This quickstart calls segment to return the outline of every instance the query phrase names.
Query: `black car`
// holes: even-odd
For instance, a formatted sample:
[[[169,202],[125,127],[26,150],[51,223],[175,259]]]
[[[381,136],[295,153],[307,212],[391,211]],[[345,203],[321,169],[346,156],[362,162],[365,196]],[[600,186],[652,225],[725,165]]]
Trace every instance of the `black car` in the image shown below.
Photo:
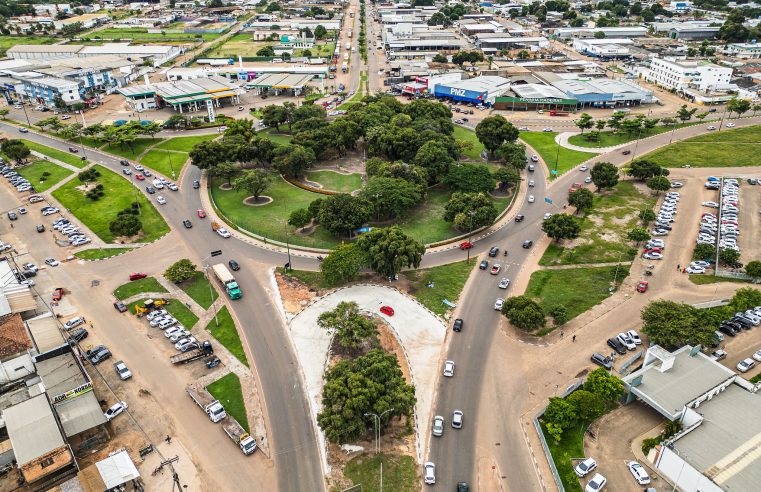
[[[73,331],[68,338],[69,343],[72,344],[76,343],[86,338],[89,334],[85,328],[81,327]]]
[[[514,220],[515,220],[516,223],[522,222],[524,219],[525,218],[524,215],[520,214],[516,215]]]
[[[130,166],[130,165],[129,161],[125,160],[121,160],[119,161],[122,166]]]
[[[493,246],[489,251],[488,255],[491,257],[496,257],[499,252],[499,248],[495,246]]]
[[[486,260],[482,260],[479,265],[479,269],[484,270],[485,270],[488,268],[489,262]]]
[[[193,183],[193,189],[199,189],[200,187],[200,182],[198,180],[194,180]]]
[[[186,219],[182,221],[185,228],[190,229],[188,228],[192,228],[192,224],[190,220]]]
[[[458,332],[462,330],[464,322],[461,318],[457,318],[454,322],[453,327],[453,331]]]
[[[744,329],[750,329],[753,325],[753,323],[748,319],[743,316],[736,316],[731,319],[731,321],[732,321],[739,324]]]
[[[238,263],[234,260],[230,260],[228,263],[231,269],[231,270],[236,271],[240,270],[240,267]]]
[[[468,483],[463,481],[464,482],[458,482],[457,485],[457,492],[469,492],[469,487]]]
[[[103,347],[97,351],[92,351],[88,356],[90,361],[94,366],[112,357],[111,352],[107,348]]]
[[[39,233],[41,233],[45,231],[45,226],[41,224],[40,224],[36,226],[36,231]]]
[[[616,338],[609,338],[607,341],[607,345],[614,349],[614,350],[620,354],[626,354],[627,350],[625,346]]]
[[[146,188],[146,192],[150,194],[154,194],[156,193],[156,189],[152,186],[147,186]]]
[[[612,365],[611,360],[603,355],[598,353],[594,353],[591,357],[591,361],[600,366],[608,370],[612,370]]]
[[[525,240],[522,245],[522,246],[524,249],[528,249],[532,247],[533,245],[533,241],[531,240]]]
[[[726,324],[722,324],[719,328],[720,332],[731,337],[735,337],[736,333],[735,329],[731,326]]]

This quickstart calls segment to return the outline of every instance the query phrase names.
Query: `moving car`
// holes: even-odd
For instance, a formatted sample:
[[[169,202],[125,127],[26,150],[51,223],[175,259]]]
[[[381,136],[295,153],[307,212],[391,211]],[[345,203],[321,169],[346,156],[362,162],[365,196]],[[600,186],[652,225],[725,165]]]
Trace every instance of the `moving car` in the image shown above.
[[[488,253],[488,256],[491,257],[496,257],[499,252],[499,248],[495,246],[494,246],[492,247],[491,247]]]
[[[535,202],[535,198],[534,195],[528,195],[527,201],[529,202],[527,203],[533,203]]]
[[[162,204],[160,205],[166,204],[166,200],[163,196],[159,195],[156,199],[157,203]]]
[[[459,410],[455,410],[453,413],[452,422],[452,427],[457,429],[461,429],[463,424],[463,412]]]
[[[626,464],[632,474],[639,485],[645,485],[650,483],[650,478],[647,472],[642,465],[635,461],[631,461]]]
[[[485,270],[487,269],[489,264],[488,260],[482,260],[479,264],[479,269],[481,270]]]
[[[192,228],[192,224],[190,220],[186,219],[182,221],[185,228],[190,229],[188,228]]]
[[[383,306],[380,308],[380,312],[388,316],[393,316],[394,314],[395,313],[393,308],[389,306]]]
[[[52,267],[56,267],[56,266],[60,265],[60,262],[57,260],[53,258],[46,258],[44,261],[46,264]]]
[[[501,268],[501,266],[502,265],[494,263],[490,271],[490,274],[495,275],[496,275],[500,272]]]
[[[436,481],[435,476],[435,464],[432,462],[426,462],[424,465],[424,483],[428,485],[435,484]]]
[[[145,278],[147,277],[147,274],[138,272],[136,272],[129,275],[129,280],[132,281],[133,281]]]
[[[201,218],[205,218],[206,216],[206,214],[204,210],[200,209],[198,209],[197,212],[198,217]]]
[[[597,468],[597,462],[592,458],[586,458],[577,465],[574,469],[575,474],[579,477],[583,477],[585,476]]]
[[[495,300],[494,309],[497,310],[501,310],[504,303],[504,299],[502,298],[498,298]]]
[[[432,435],[438,437],[442,436],[444,431],[444,418],[441,416],[435,416],[433,420],[432,429]]]
[[[465,241],[465,242],[460,243],[460,249],[463,250],[471,249],[474,245],[472,242]]]
[[[231,270],[236,271],[240,270],[240,267],[238,263],[234,260],[229,260],[228,265],[229,265]]]
[[[111,406],[104,414],[104,417],[109,421],[125,411],[128,407],[125,401],[121,401]]]
[[[229,238],[232,236],[231,235],[225,228],[221,227],[216,230],[216,231],[221,237],[225,238]]]
[[[443,375],[446,377],[453,377],[455,366],[454,362],[450,360],[446,360],[444,366]]]
[[[522,222],[524,220],[525,216],[521,214],[517,214],[519,215],[516,215],[514,220],[515,220],[516,223]]]
[[[533,241],[531,240],[525,240],[522,245],[522,246],[524,249],[528,249],[532,247],[533,243]]]
[[[115,370],[117,374],[121,380],[126,380],[132,378],[132,373],[123,361],[117,361],[114,365]]]
[[[637,292],[644,293],[647,291],[649,285],[647,281],[640,281],[637,286],[636,288]]]
[[[453,324],[453,331],[458,332],[462,330],[464,324],[463,319],[459,318],[456,318]]]

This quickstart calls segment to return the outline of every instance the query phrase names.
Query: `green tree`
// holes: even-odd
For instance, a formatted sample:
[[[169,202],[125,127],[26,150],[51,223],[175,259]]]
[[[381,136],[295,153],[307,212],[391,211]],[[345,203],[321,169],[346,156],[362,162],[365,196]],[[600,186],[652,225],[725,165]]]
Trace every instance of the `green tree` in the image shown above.
[[[408,236],[397,225],[389,228],[377,228],[361,236],[357,242],[357,247],[366,254],[370,267],[384,277],[393,277],[403,268],[418,268],[425,250],[424,246]]]
[[[314,31],[314,35],[316,39],[320,40],[324,39],[327,35],[327,30],[324,26],[320,24],[321,25],[317,25]]]
[[[320,225],[333,234],[337,235],[344,234],[348,237],[351,236],[351,232],[366,223],[371,218],[371,205],[364,198],[356,197],[346,194],[339,194],[337,195],[332,195],[322,200],[317,215]]]
[[[8,107],[4,107],[0,108],[0,119],[5,119],[5,117],[9,114],[10,110]]]
[[[429,182],[434,183],[439,182],[448,172],[450,168],[455,162],[443,144],[435,141],[429,141],[422,145],[416,153],[413,161],[415,165],[422,167],[428,172]]]
[[[322,410],[317,417],[318,424],[329,441],[335,443],[351,442],[367,433],[369,421],[364,415],[371,412],[380,415],[388,411],[381,423],[381,430],[393,416],[410,415],[416,402],[414,387],[406,383],[398,361],[394,355],[375,349],[362,356],[352,360],[342,360],[326,372],[322,396]]]
[[[376,217],[391,218],[398,217],[408,212],[422,200],[423,196],[419,186],[403,179],[383,177],[372,177],[367,182],[366,186],[361,190],[360,195],[370,203]]]
[[[378,332],[374,323],[360,313],[358,304],[354,302],[340,302],[333,310],[324,312],[318,317],[317,324],[321,328],[332,332],[335,340],[342,349],[353,350],[362,347],[371,347],[378,344]]]
[[[311,221],[312,217],[308,209],[304,208],[293,210],[289,216],[288,224],[299,229],[301,229],[308,225]]]
[[[648,188],[656,192],[657,196],[662,191],[666,191],[670,189],[670,182],[666,177],[662,176],[655,176],[647,180],[646,185]]]
[[[478,139],[484,146],[491,155],[504,143],[515,143],[519,135],[518,129],[500,115],[485,117],[475,128],[475,132]]]
[[[272,178],[269,172],[262,169],[255,169],[246,171],[232,182],[232,187],[236,190],[242,190],[253,195],[255,202],[258,202],[260,195],[268,190],[272,182]]]
[[[635,242],[637,246],[642,242],[646,241],[650,239],[650,235],[646,229],[641,227],[636,227],[632,229],[627,233],[627,238],[631,241]]]
[[[633,161],[629,166],[628,174],[635,179],[642,181],[646,181],[652,177],[657,176],[669,176],[669,170],[660,166],[656,162],[645,160]]]
[[[599,162],[594,165],[590,171],[591,178],[598,191],[605,189],[610,189],[614,187],[618,184],[619,176],[617,167],[611,163],[607,162]]]
[[[310,148],[299,145],[291,145],[289,144],[276,147],[273,152],[273,165],[277,171],[287,177],[293,178],[297,178],[305,173],[316,161],[316,157],[314,151]]]
[[[5,155],[20,165],[24,163],[27,157],[31,154],[31,150],[20,140],[12,139],[4,141],[0,147],[0,148]]]
[[[323,277],[328,285],[338,285],[355,280],[357,279],[361,268],[367,262],[364,253],[358,248],[356,244],[341,244],[330,252],[321,263],[320,267]]]
[[[493,179],[498,182],[500,191],[505,191],[508,187],[516,185],[520,180],[520,175],[518,171],[514,169],[506,167],[500,167],[493,171],[492,175]]]
[[[256,56],[265,57],[274,57],[275,55],[274,48],[268,45],[261,48],[256,52]]]
[[[520,171],[526,166],[526,148],[524,144],[508,143],[503,143],[495,152],[495,156],[498,158],[503,159],[507,167]]]
[[[643,208],[639,214],[639,218],[645,226],[656,219],[656,214],[652,209],[648,208]]]
[[[729,266],[734,266],[738,264],[740,258],[740,254],[737,250],[728,248],[723,248],[719,250],[718,260],[720,264],[723,264]]]
[[[667,349],[673,349],[688,344],[710,346],[714,339],[715,326],[710,317],[704,316],[701,311],[687,304],[682,304],[671,301],[661,300],[656,300],[647,305],[641,312],[641,316],[643,323],[642,331],[649,337],[651,342]]]
[[[738,99],[737,97],[733,97],[727,104],[727,109],[730,118],[733,112],[738,114],[739,117],[744,113],[751,109],[751,101],[746,99]]]
[[[285,107],[278,105],[267,105],[262,110],[262,122],[269,127],[275,127],[276,131],[279,131],[280,126],[288,121],[288,113]]]
[[[168,280],[176,284],[178,284],[193,277],[196,272],[196,266],[188,259],[181,259],[169,266],[164,273],[164,277]]]
[[[129,214],[125,214],[123,215],[118,215],[109,225],[110,232],[115,236],[121,236],[128,237],[133,236],[139,232],[142,228],[142,224],[137,216]]]
[[[525,296],[516,296],[507,298],[504,303],[501,311],[512,324],[525,331],[533,331],[546,325],[545,315],[541,307],[533,300]]]
[[[437,63],[447,63],[448,61],[447,57],[441,53],[437,53],[433,58],[432,62]]]
[[[499,213],[495,207],[491,199],[484,193],[467,193],[455,192],[450,197],[449,202],[445,205],[444,221],[453,222],[456,228],[461,231],[466,232],[477,229],[484,226],[492,224]]]
[[[677,118],[685,122],[691,119],[696,112],[697,108],[688,109],[687,104],[681,106],[677,113]]]
[[[553,319],[555,327],[565,324],[568,320],[568,311],[565,305],[558,304],[549,309],[548,313]]]
[[[587,113],[582,113],[579,119],[575,121],[576,126],[580,128],[583,136],[584,129],[591,129],[593,126],[593,117]]]
[[[559,427],[565,431],[575,425],[578,420],[577,408],[574,404],[563,398],[551,397],[547,406],[542,416],[542,421],[546,423],[551,423]]]
[[[577,213],[588,209],[592,207],[594,198],[593,194],[589,189],[585,188],[581,188],[568,194],[568,204],[576,208]]]
[[[606,404],[603,398],[596,394],[584,389],[578,389],[569,395],[566,400],[576,408],[577,414],[579,419],[585,422],[591,422],[603,415],[606,411]]]
[[[542,225],[542,229],[548,236],[558,242],[564,239],[573,239],[578,237],[581,228],[579,222],[572,216],[565,214],[556,214],[543,221]]]
[[[755,280],[761,279],[761,261],[754,260],[747,263],[745,267],[746,274],[753,278]]]
[[[695,260],[709,261],[715,258],[716,251],[714,246],[710,244],[697,244],[694,249],[692,259]]]
[[[148,135],[153,139],[155,139],[155,135],[161,131],[162,131],[161,125],[155,122],[151,122],[140,127],[142,133]]]
[[[224,137],[230,137],[234,135],[239,135],[245,139],[243,140],[250,141],[256,134],[256,129],[253,120],[248,118],[234,119],[226,124],[227,128],[224,132]]]
[[[625,391],[621,380],[607,371],[603,368],[599,368],[589,373],[583,389],[597,396],[607,403],[613,403],[623,396]]]
[[[228,185],[232,186],[232,178],[240,173],[240,169],[229,162],[221,162],[215,166],[208,169],[209,174],[215,177],[219,177],[227,180]]]
[[[450,166],[449,171],[443,181],[453,190],[462,192],[479,193],[477,192],[487,193],[493,191],[495,186],[495,180],[486,165],[458,163],[458,164]]]
[[[745,311],[761,304],[761,292],[753,288],[747,287],[736,290],[728,306],[732,312],[741,311]]]

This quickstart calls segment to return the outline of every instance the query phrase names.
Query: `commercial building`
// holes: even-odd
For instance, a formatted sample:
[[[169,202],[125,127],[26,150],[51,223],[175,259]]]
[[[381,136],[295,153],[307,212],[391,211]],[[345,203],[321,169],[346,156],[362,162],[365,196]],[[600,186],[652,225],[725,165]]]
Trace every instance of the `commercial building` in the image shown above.
[[[733,87],[730,81],[733,72],[732,68],[724,67],[705,61],[680,61],[662,58],[652,58],[649,67],[640,67],[640,74],[644,79],[661,87],[674,90],[697,102],[716,102],[717,97],[723,100],[728,100],[729,94],[722,96],[711,96],[711,93],[731,90]]]
[[[605,38],[626,38],[647,37],[647,28],[638,26],[628,26],[626,27],[608,27],[586,28],[556,28],[554,34],[560,39],[585,38],[595,38],[597,33],[605,34]]]
[[[584,74],[572,73],[534,72],[538,77],[555,88],[563,92],[567,98],[577,100],[579,109],[590,108],[603,108],[626,107],[655,102],[652,91],[645,89],[631,81],[624,79],[610,79],[598,77],[590,77]]]
[[[715,39],[719,32],[721,26],[674,26],[669,31],[669,38],[685,41],[693,41],[709,39]]]
[[[547,38],[543,37],[521,37],[523,36],[514,37],[507,33],[507,36],[497,34],[483,34],[477,35],[475,43],[476,47],[482,50],[486,54],[493,54],[504,49],[510,50],[513,49],[532,49],[543,48],[549,46],[549,42]]]
[[[90,29],[99,25],[110,21],[110,16],[106,13],[92,13],[90,14],[85,14],[71,17],[59,20],[54,20],[53,24],[57,30],[59,30],[66,26],[78,23],[81,24],[82,29]]]
[[[457,81],[437,83],[434,88],[434,96],[468,103],[490,105],[494,103],[496,98],[501,95],[510,88],[510,81],[506,78],[495,76],[481,76],[475,78]]]
[[[629,45],[633,45],[633,41],[629,39],[618,39],[614,41],[603,39],[597,39],[577,38],[573,40],[573,49],[582,54],[595,57],[611,59],[618,58],[626,58],[631,55]]]
[[[698,347],[685,346],[671,353],[656,345],[647,349],[642,368],[623,378],[627,393],[627,403],[638,399],[669,420],[682,424],[682,430],[650,451],[648,457],[654,467],[680,490],[687,492],[756,491],[761,479],[761,404],[760,383],[755,385],[703,354]]]
[[[289,91],[295,96],[300,96],[308,82],[312,79],[312,75],[275,73],[265,74],[249,82],[245,85],[246,89],[254,89],[256,94],[271,93],[274,95],[279,95],[285,91]]]
[[[115,55],[133,60],[148,61],[155,67],[159,66],[175,58],[183,52],[183,48],[173,45],[132,45],[128,43],[108,43],[98,46],[72,45],[27,45],[19,44],[7,49],[7,56],[15,59],[36,60],[48,60],[60,58],[80,58],[107,55]]]
[[[530,84],[512,84],[510,91],[495,99],[494,108],[499,110],[518,111],[549,110],[575,111],[578,105],[578,100],[569,98],[561,91],[549,85],[528,83]]]
[[[168,81],[192,80],[216,76],[233,81],[250,81],[265,74],[276,73],[310,75],[314,78],[326,78],[328,74],[328,68],[324,65],[313,65],[297,66],[286,64],[261,63],[263,64],[217,66],[211,67],[179,67],[169,69],[166,73]]]
[[[210,121],[215,120],[215,113],[214,108],[227,104],[233,105],[239,104],[242,91],[238,86],[221,77],[212,75],[206,78],[200,78],[175,82],[165,82],[142,85],[136,85],[119,89],[118,92],[124,96],[127,103],[134,111],[141,112],[145,110],[167,107],[171,106],[174,110],[182,113],[206,110]]]
[[[724,53],[737,58],[748,59],[756,59],[761,58],[761,44],[755,43],[730,43],[723,49]]]

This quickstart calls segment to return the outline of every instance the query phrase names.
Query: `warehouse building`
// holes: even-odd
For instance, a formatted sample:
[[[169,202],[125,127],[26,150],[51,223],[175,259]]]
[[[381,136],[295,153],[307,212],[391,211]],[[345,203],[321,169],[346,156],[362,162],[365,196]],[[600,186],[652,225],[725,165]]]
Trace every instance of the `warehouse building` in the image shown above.
[[[624,79],[591,78],[583,74],[544,72],[536,72],[537,77],[561,91],[569,98],[577,100],[579,109],[590,108],[605,108],[626,107],[655,102],[652,92]]]
[[[694,41],[710,39],[715,39],[719,32],[721,26],[697,26],[682,25],[673,27],[669,31],[669,37],[672,39],[676,39],[684,41]]]
[[[470,79],[448,82],[437,83],[434,88],[434,97],[476,104],[490,105],[494,103],[496,98],[501,95],[510,88],[510,81],[504,77],[492,76],[483,76]]]
[[[565,93],[549,85],[533,83],[526,84],[514,84],[509,88],[511,89],[495,99],[494,108],[499,110],[518,111],[550,110],[569,111],[575,111],[578,105],[578,101],[567,97]]]
[[[607,59],[626,58],[631,55],[629,45],[633,45],[633,41],[629,39],[618,39],[614,41],[603,39],[594,39],[578,38],[573,40],[573,49],[579,53],[584,55]]]
[[[543,37],[514,37],[510,36],[506,37],[496,35],[484,34],[477,36],[475,43],[476,47],[482,50],[486,54],[494,54],[504,49],[529,49],[544,48],[550,45],[547,38]]]
[[[634,38],[647,36],[647,28],[638,26],[628,26],[626,27],[609,27],[587,28],[561,28],[555,29],[555,35],[560,39],[587,38],[595,38],[597,33],[605,34],[605,38]]]
[[[18,44],[8,49],[6,55],[14,59],[37,60],[46,60],[60,58],[81,58],[105,55],[114,55],[142,62],[148,59],[155,68],[175,58],[183,52],[183,48],[173,45],[131,45],[127,43],[107,43],[100,46],[70,45],[28,45]]]

